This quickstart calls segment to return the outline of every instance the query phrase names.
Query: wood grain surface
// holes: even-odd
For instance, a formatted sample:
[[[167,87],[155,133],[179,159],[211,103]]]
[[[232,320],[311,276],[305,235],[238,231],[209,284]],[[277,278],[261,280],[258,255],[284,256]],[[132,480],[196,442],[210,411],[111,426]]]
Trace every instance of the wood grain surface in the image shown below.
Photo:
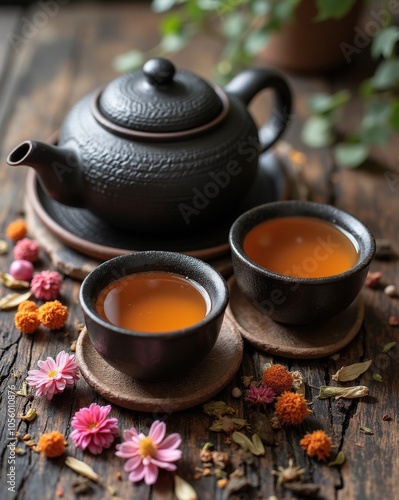
[[[383,294],[384,285],[399,284],[398,260],[395,256],[389,260],[374,260],[372,270],[382,272],[382,286],[364,290],[365,316],[360,332],[353,342],[340,352],[340,359],[290,360],[263,355],[246,344],[243,363],[236,377],[218,396],[236,409],[238,416],[254,421],[257,413],[241,399],[232,398],[231,391],[234,386],[242,387],[241,376],[252,375],[258,380],[265,362],[281,362],[291,370],[301,370],[306,381],[306,396],[312,403],[313,414],[298,428],[287,427],[276,432],[277,445],[266,447],[266,454],[245,466],[248,488],[229,497],[239,499],[294,498],[278,486],[271,470],[287,465],[289,458],[306,470],[305,478],[321,486],[319,498],[340,500],[399,499],[398,378],[399,345],[384,355],[382,348],[387,342],[398,341],[398,328],[387,325],[390,315],[398,313],[398,299]],[[9,168],[5,162],[6,154],[21,141],[30,138],[44,140],[59,127],[68,109],[86,92],[116,76],[111,64],[114,57],[132,48],[147,49],[156,44],[158,20],[145,2],[85,4],[64,2],[58,13],[15,50],[7,42],[9,33],[21,29],[23,18],[32,19],[40,4],[22,12],[0,7],[0,233],[3,240],[7,224],[22,214],[26,168]],[[330,150],[309,151],[299,142],[300,127],[307,115],[306,100],[312,91],[334,91],[345,86],[353,89],[353,95],[341,125],[343,132],[360,120],[361,105],[356,96],[356,84],[373,69],[360,63],[327,76],[309,76],[286,75],[295,94],[294,115],[285,139],[306,154],[305,177],[313,200],[333,204],[355,215],[370,227],[376,237],[390,240],[395,253],[399,255],[399,140],[394,136],[388,146],[374,149],[372,162],[355,171],[341,169],[334,164]],[[55,355],[62,349],[69,351],[71,343],[79,336],[82,313],[78,302],[79,282],[66,277],[60,299],[69,306],[70,316],[65,330],[54,332],[41,329],[31,336],[22,334],[14,327],[14,311],[0,313],[0,383],[1,497],[22,500],[55,500],[57,488],[62,488],[66,499],[76,498],[72,485],[79,477],[63,464],[63,458],[49,460],[31,451],[16,457],[16,479],[15,494],[7,490],[8,457],[7,396],[10,385],[20,388],[28,370],[35,368],[38,360]],[[111,415],[119,418],[120,430],[134,426],[146,432],[155,418],[165,418],[169,432],[179,432],[183,439],[183,458],[178,464],[178,474],[193,485],[200,500],[221,500],[227,497],[226,492],[217,487],[214,475],[195,480],[195,467],[200,466],[199,449],[209,440],[218,450],[229,452],[232,458],[231,472],[240,461],[238,450],[226,443],[224,435],[208,431],[213,420],[203,413],[200,407],[162,415],[125,410],[114,406]],[[38,397],[31,401],[16,395],[16,414],[25,413],[32,405],[37,411],[37,417],[30,425],[17,418],[17,430],[23,434],[29,432],[36,441],[41,433],[58,429],[69,437],[71,418],[77,410],[94,402],[107,404],[81,379],[76,386],[50,401]],[[171,476],[164,474],[156,486],[131,485],[122,469],[122,461],[114,456],[114,447],[97,456],[81,452],[68,438],[67,454],[84,460],[96,470],[106,486],[115,486],[117,498],[144,500],[173,500]],[[355,382],[369,387],[369,397],[340,401],[316,399],[319,386],[332,384],[331,376],[342,365],[373,359],[372,367]],[[298,444],[305,431],[323,428],[332,438],[335,452],[342,449],[347,460],[341,468],[330,467],[307,457]],[[220,49],[217,41],[197,39],[195,43],[173,58],[179,65],[210,78],[214,61]],[[258,119],[262,119],[270,105],[268,96],[262,96],[251,105]],[[93,483],[89,499],[113,498],[109,491]],[[11,252],[0,258],[0,270],[6,272],[13,257]],[[37,269],[51,266],[43,253]],[[372,428],[372,436],[360,432],[361,425]],[[372,379],[375,373],[381,374],[382,383]],[[1,297],[9,292],[1,285]]]

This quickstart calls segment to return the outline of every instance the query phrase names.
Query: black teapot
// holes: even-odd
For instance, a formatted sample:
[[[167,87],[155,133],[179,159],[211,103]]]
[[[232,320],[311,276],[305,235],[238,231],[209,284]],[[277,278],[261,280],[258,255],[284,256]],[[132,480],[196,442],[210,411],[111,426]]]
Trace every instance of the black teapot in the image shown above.
[[[191,230],[220,219],[243,198],[253,183],[257,170],[259,154],[265,151],[280,137],[288,122],[291,106],[291,93],[285,80],[271,69],[249,69],[237,75],[223,90],[184,70],[176,70],[172,63],[166,59],[158,58],[147,61],[143,68],[117,78],[104,88],[93,92],[80,100],[71,110],[60,131],[58,145],[29,141],[23,142],[9,154],[7,161],[10,166],[25,165],[34,168],[47,195],[65,205],[86,208],[110,224],[130,231],[152,233],[167,233]],[[275,91],[275,105],[268,121],[259,132],[246,106],[256,94],[267,87]]]

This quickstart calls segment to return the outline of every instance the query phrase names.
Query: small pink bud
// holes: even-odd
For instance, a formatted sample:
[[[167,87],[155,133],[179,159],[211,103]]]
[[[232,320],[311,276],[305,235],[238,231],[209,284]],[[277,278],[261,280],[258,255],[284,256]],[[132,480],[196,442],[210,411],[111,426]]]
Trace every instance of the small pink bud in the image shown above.
[[[34,268],[31,262],[24,260],[14,260],[10,266],[9,272],[13,278],[17,280],[30,281],[32,278],[34,272]]]

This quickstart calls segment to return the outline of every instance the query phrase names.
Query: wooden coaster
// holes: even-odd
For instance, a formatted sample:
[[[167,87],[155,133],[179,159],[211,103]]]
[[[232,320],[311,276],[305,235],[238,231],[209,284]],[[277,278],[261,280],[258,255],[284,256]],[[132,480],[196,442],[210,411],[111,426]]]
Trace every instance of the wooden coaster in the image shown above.
[[[214,347],[207,357],[190,371],[180,377],[161,382],[147,382],[132,378],[118,371],[106,363],[95,349],[85,328],[81,331],[76,348],[76,358],[83,376],[87,383],[99,394],[109,402],[128,409],[145,412],[172,412],[182,410],[196,406],[210,399],[224,388],[233,378],[240,366],[243,355],[243,343],[240,333],[231,320],[225,316],[221,331]]]
[[[350,343],[359,331],[364,315],[364,302],[360,296],[343,312],[325,322],[320,324],[301,326],[284,325],[275,322],[252,306],[241,292],[233,276],[228,282],[230,291],[230,300],[227,310],[227,314],[233,321],[245,339],[258,350],[272,355],[295,359],[314,359],[332,355]]]

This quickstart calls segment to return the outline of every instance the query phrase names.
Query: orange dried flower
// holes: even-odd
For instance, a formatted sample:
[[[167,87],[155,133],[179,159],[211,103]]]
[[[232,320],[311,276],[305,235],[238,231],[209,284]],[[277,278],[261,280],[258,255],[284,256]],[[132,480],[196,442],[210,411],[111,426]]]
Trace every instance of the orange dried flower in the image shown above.
[[[6,230],[6,234],[11,240],[16,241],[20,240],[26,236],[27,234],[27,227],[25,221],[22,219],[18,219],[13,221],[7,226]]]
[[[31,334],[35,332],[40,325],[40,321],[38,315],[36,311],[23,310],[16,313],[14,320],[15,326],[22,332],[26,334]]]
[[[276,403],[275,407],[275,411],[280,421],[285,424],[292,425],[297,425],[301,423],[311,411],[307,408],[307,401],[302,394],[289,392],[285,392],[278,397]]]
[[[56,431],[52,431],[52,432],[41,435],[38,442],[38,450],[46,456],[46,457],[51,458],[58,457],[64,453],[66,444],[67,444],[64,437],[60,432]]]
[[[42,324],[46,327],[53,330],[59,329],[65,326],[65,324],[68,318],[68,311],[67,307],[63,305],[57,300],[47,302],[41,306],[38,311],[39,318]]]
[[[18,305],[18,307],[17,311],[20,312],[34,312],[38,310],[38,308],[35,302],[33,302],[35,301],[25,300]]]
[[[293,384],[293,376],[283,365],[279,364],[273,364],[263,372],[262,383],[272,389],[278,394],[280,394],[291,389]]]
[[[322,430],[317,430],[311,433],[307,433],[300,441],[301,446],[307,454],[311,457],[317,456],[318,459],[325,461],[330,455],[332,442],[330,437]]]

